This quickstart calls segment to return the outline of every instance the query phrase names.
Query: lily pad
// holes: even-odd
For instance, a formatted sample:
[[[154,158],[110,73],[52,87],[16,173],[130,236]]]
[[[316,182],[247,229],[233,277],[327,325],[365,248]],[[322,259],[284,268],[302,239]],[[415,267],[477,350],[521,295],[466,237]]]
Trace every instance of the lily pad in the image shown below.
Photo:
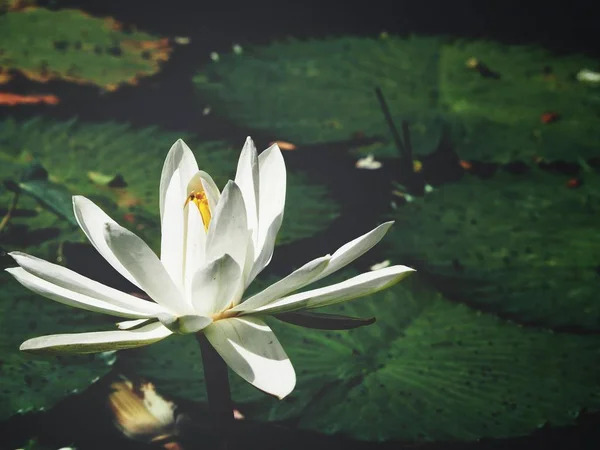
[[[574,189],[568,189],[563,178],[539,171],[534,171],[527,175],[496,174],[493,178],[485,180],[468,176],[455,185],[447,185],[421,199],[398,208],[394,214],[397,222],[390,234],[389,254],[404,261],[412,260],[422,273],[426,274],[447,297],[499,313],[522,323],[532,323],[553,328],[573,327],[590,330],[600,330],[600,306],[597,295],[600,285],[600,278],[598,274],[600,241],[598,215],[600,211],[600,176],[590,173],[585,175],[583,185]]]
[[[165,132],[151,128],[136,130],[126,125],[108,124],[81,124],[74,121],[58,123],[36,119],[22,123],[6,120],[0,123],[0,179],[18,179],[24,166],[36,159],[48,171],[48,180],[73,194],[84,195],[96,202],[116,220],[140,235],[157,251],[160,246],[160,235],[158,219],[158,185],[164,159],[171,145],[179,138],[184,138],[194,151],[201,168],[211,174],[221,188],[235,174],[240,148],[223,142],[199,142],[190,134]],[[287,208],[279,239],[281,243],[309,236],[325,228],[337,216],[338,208],[324,188],[309,183],[302,174],[288,173],[287,202],[295,207]],[[38,246],[42,241],[47,245],[84,236],[67,221],[39,206],[35,200],[22,196],[11,223],[11,228],[0,237],[4,245],[21,249]],[[89,178],[89,172],[111,174],[117,170],[122,175],[122,183],[99,183]],[[6,189],[0,192],[0,205],[8,207],[13,194]]]
[[[445,124],[450,126],[456,150],[462,159],[502,162],[533,157],[570,160],[595,156],[600,143],[596,130],[600,112],[600,91],[576,80],[575,75],[581,68],[598,66],[593,59],[578,55],[570,56],[555,55],[539,47],[508,46],[488,41],[454,41],[429,37],[402,38],[389,36],[380,39],[347,37],[305,41],[291,40],[249,50],[242,55],[231,54],[207,65],[195,79],[201,97],[216,106],[214,110],[243,125],[266,130],[281,139],[304,143],[351,139],[355,135],[380,136],[383,142],[356,149],[362,153],[372,153],[378,157],[399,157],[373,88],[380,86],[398,129],[403,119],[409,121],[415,154],[426,154],[434,150]],[[500,78],[485,77],[465,63],[473,57],[500,74]],[[558,120],[552,123],[541,123],[543,113],[557,113]]]
[[[62,305],[33,293],[22,286],[3,270],[0,274],[0,371],[1,386],[0,391],[0,420],[4,420],[15,414],[37,409],[47,409],[66,396],[76,391],[85,389],[97,379],[107,373],[111,368],[109,360],[101,355],[90,355],[75,357],[50,357],[46,358],[28,355],[19,351],[20,344],[27,339],[41,335],[93,331],[107,327],[100,324],[105,320],[102,316]],[[2,260],[3,266],[15,266],[6,255]]]
[[[348,140],[358,133],[380,136],[388,143],[374,151],[378,156],[382,149],[396,155],[389,130],[375,93],[375,87],[381,87],[392,114],[397,118],[411,120],[414,150],[427,153],[435,147],[441,131],[442,118],[437,109],[437,71],[440,40],[436,38],[419,38],[403,39],[396,37],[377,39],[345,37],[337,39],[299,41],[292,39],[265,47],[252,48],[242,55],[225,55],[217,62],[208,65],[194,78],[201,95],[214,105],[214,110],[246,126],[271,131],[279,138],[305,144],[325,141]]]
[[[126,31],[123,24],[111,18],[95,18],[79,10],[69,9],[55,11],[31,7],[16,11],[10,11],[0,16],[0,72],[18,71],[31,80],[42,82],[58,79],[83,84],[93,84],[110,91],[117,89],[122,84],[136,84],[140,77],[152,75],[160,71],[160,64],[168,59],[172,50],[167,39],[156,37],[140,31]],[[11,79],[9,75],[0,78],[5,82]]]
[[[583,409],[594,410],[599,408],[600,350],[598,337],[557,334],[544,330],[528,329],[470,309],[464,305],[452,303],[420,283],[418,279],[409,279],[394,287],[372,296],[326,309],[330,312],[358,317],[377,317],[376,324],[347,331],[322,331],[302,328],[271,320],[271,324],[297,371],[297,388],[282,402],[259,392],[235,375],[230,375],[234,400],[239,410],[248,418],[279,421],[290,420],[302,428],[329,433],[340,433],[357,439],[377,441],[395,439],[412,442],[438,440],[474,440],[484,437],[504,437],[528,434],[542,426],[571,424]],[[168,339],[144,349],[122,352],[120,362],[127,361],[130,368],[150,377],[158,387],[172,394],[205,401],[200,356],[193,338]]]
[[[574,79],[577,72],[586,67],[597,67],[597,62],[581,55],[558,56],[540,47],[528,46],[509,46],[487,41],[458,41],[451,45],[445,45],[440,53],[439,102],[458,118],[457,123],[461,123],[459,153],[466,158],[487,161],[506,162],[516,159],[527,160],[535,156],[550,160],[596,157],[600,141],[597,131],[597,125],[600,118],[600,91]],[[475,70],[469,71],[464,65],[470,58],[474,58],[500,75],[499,80],[482,76]],[[543,113],[556,113],[556,121],[545,123],[542,119]]]

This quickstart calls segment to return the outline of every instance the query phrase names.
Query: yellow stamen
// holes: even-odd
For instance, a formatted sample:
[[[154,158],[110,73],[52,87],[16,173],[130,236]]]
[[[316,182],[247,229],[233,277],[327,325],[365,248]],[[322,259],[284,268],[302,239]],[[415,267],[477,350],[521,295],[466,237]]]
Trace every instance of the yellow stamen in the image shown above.
[[[226,319],[238,316],[239,312],[230,311],[234,304],[230,304],[224,311],[219,312],[212,315],[211,318],[215,321]]]
[[[203,192],[192,191],[186,200],[184,207],[191,201],[195,203],[201,215],[204,226],[205,231],[208,230],[211,218],[211,213],[206,194],[202,191]]]

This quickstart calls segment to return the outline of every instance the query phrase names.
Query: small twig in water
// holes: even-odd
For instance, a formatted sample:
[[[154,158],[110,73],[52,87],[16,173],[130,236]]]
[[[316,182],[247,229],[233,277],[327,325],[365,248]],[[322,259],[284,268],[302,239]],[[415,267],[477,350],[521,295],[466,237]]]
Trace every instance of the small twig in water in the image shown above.
[[[5,215],[0,222],[0,233],[4,229],[9,222],[17,206],[20,194],[19,192],[14,192],[12,201]]]
[[[384,98],[380,87],[376,87],[375,90],[379,103],[388,125],[394,139],[395,144],[401,156],[406,159],[411,160],[404,145],[400,136],[396,128],[387,104]]]
[[[413,151],[412,147],[408,121],[403,119],[402,126],[404,139],[404,143],[405,157],[408,163],[412,165],[413,155]]]

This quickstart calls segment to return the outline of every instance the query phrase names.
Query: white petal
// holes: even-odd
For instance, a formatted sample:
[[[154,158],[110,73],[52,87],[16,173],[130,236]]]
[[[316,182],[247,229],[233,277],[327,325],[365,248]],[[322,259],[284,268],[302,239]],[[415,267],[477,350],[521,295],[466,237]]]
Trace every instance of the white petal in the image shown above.
[[[203,171],[198,171],[190,181],[187,187],[187,194],[189,195],[192,191],[201,192],[203,191],[207,197],[211,213],[214,213],[215,210],[221,195],[217,185],[209,174]]]
[[[155,316],[153,314],[119,306],[113,303],[76,292],[57,285],[40,278],[20,267],[4,269],[25,287],[38,294],[66,305],[90,311],[126,318],[147,318]]]
[[[209,316],[222,311],[231,303],[235,303],[242,294],[243,290],[243,283],[241,270],[239,266],[232,257],[227,254],[212,262],[198,272],[194,277],[192,285],[192,303],[197,315]]]
[[[412,273],[414,269],[398,265],[375,271],[370,271],[333,285],[296,294],[277,300],[267,305],[241,314],[273,314],[304,309],[312,309],[331,305],[374,293],[391,286]]]
[[[22,268],[33,275],[39,278],[57,286],[74,292],[118,307],[123,309],[133,311],[145,317],[153,317],[165,310],[156,303],[145,300],[112,288],[90,279],[62,266],[48,262],[30,255],[18,252],[9,253]]]
[[[228,253],[242,269],[244,267],[247,250],[250,237],[247,225],[245,206],[241,191],[235,182],[229,181],[224,189],[209,226],[206,247],[206,256],[207,260],[215,260]]]
[[[252,238],[255,245],[257,244],[258,224],[259,181],[259,170],[258,157],[255,145],[251,138],[247,137],[238,161],[235,181],[242,192],[246,207],[248,228],[252,231]]]
[[[233,371],[256,387],[281,399],[288,395],[294,388],[296,380],[294,369],[288,357],[271,329],[261,320],[257,318],[232,318],[215,322],[206,328],[204,332],[207,338],[223,359]]]
[[[174,173],[178,170],[180,184],[179,191],[183,197],[180,200],[182,206],[187,194],[187,185],[191,179],[198,171],[197,163],[192,152],[182,139],[178,139],[171,148],[165,160],[161,175],[159,191],[160,195],[159,200],[161,222],[164,214],[166,201],[167,191]]]
[[[331,274],[344,267],[365,253],[378,243],[383,238],[394,222],[390,221],[382,224],[369,232],[345,244],[336,251],[332,256],[329,265],[321,274],[316,277],[313,281],[319,280]]]
[[[194,277],[200,268],[205,265],[205,250],[207,238],[201,214],[195,203],[189,202],[186,208],[186,228],[185,237],[186,241],[185,258],[185,290],[187,302],[191,304],[192,286]]]
[[[272,258],[274,250],[276,238],[278,232],[281,224],[282,216],[281,217],[273,221],[267,232],[262,248],[256,248],[255,251],[261,251],[254,257],[254,263],[247,277],[246,286],[248,286],[255,278],[270,262]]]
[[[116,224],[105,224],[105,239],[108,246],[115,256],[128,270],[144,291],[155,301],[175,314],[180,315],[193,312],[190,305],[186,303],[181,292],[174,283],[156,255],[141,238]]]
[[[180,171],[176,168],[171,177],[171,181],[165,193],[161,226],[161,247],[160,258],[171,278],[183,292],[184,278],[183,270],[184,256],[184,207],[186,196],[186,192],[182,191]]]
[[[293,272],[291,274],[244,301],[233,309],[233,311],[250,311],[265,305],[305,286],[313,281],[328,266],[330,259],[330,254],[311,261]]]
[[[149,319],[139,319],[135,320],[131,320],[118,322],[116,324],[117,328],[121,329],[122,330],[127,330],[138,327],[139,326],[149,321]]]
[[[265,247],[271,248],[271,253],[274,246],[274,241],[282,222],[285,204],[286,190],[286,169],[284,159],[278,146],[274,144],[259,155],[259,198],[258,205],[259,215],[258,217],[259,227],[256,256],[260,255]],[[271,260],[268,254],[262,258],[263,262]]]
[[[88,199],[82,196],[73,196],[73,204],[75,217],[78,223],[86,235],[89,241],[104,258],[108,262],[124,277],[138,288],[142,289],[136,280],[115,256],[106,243],[104,235],[105,224],[117,224],[114,220],[109,217],[104,211]]]
[[[118,350],[148,345],[168,337],[172,333],[160,323],[156,322],[140,328],[128,331],[109,331],[52,335],[37,337],[26,341],[20,346],[20,350],[32,353],[65,353],[84,354]]]
[[[165,314],[158,317],[160,322],[166,327],[174,333],[181,334],[185,334],[196,333],[205,328],[212,323],[212,318],[199,315],[189,315],[177,316]]]

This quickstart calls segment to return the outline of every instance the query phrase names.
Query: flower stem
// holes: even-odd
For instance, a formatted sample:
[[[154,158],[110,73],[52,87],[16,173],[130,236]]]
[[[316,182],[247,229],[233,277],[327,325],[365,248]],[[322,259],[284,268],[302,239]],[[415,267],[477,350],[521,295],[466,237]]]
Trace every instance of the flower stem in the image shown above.
[[[228,436],[233,432],[233,405],[231,397],[228,375],[228,368],[226,364],[218,353],[213,347],[203,333],[197,333],[196,336],[200,346],[201,350],[206,389],[208,400],[210,414],[215,428],[219,450],[225,450],[228,446]]]

